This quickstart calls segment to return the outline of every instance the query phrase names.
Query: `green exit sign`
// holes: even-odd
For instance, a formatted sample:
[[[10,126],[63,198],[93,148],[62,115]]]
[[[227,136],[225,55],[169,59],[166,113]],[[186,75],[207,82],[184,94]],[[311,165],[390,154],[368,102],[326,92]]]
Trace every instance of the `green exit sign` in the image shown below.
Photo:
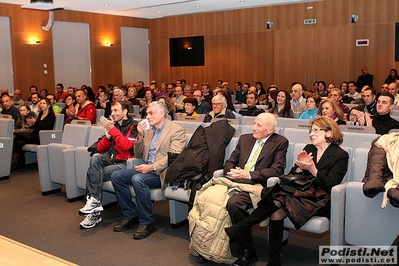
[[[305,19],[304,22],[304,24],[316,24],[316,19]]]

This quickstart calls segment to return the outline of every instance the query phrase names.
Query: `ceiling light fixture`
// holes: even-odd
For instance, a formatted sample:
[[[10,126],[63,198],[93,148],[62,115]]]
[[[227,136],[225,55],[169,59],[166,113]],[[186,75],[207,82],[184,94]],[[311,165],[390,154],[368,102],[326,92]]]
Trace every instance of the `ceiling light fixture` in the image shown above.
[[[23,8],[29,9],[44,10],[48,10],[61,9],[65,8],[62,6],[53,4],[53,1],[51,0],[31,0],[30,3],[31,4],[20,6]]]

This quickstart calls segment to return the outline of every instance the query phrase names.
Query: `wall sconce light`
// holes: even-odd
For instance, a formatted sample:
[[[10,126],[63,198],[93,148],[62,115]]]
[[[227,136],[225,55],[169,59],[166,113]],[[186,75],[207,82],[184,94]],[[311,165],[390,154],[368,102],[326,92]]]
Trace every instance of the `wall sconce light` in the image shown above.
[[[350,17],[350,22],[353,23],[357,23],[358,21],[358,15],[354,14],[353,13]]]
[[[108,43],[107,41],[106,46],[109,47],[113,46],[113,44],[112,43]]]
[[[33,39],[32,40],[30,43],[33,45],[40,44],[41,42],[37,40]]]
[[[266,28],[268,29],[272,29],[274,27],[274,23],[271,21],[267,21],[266,24]]]

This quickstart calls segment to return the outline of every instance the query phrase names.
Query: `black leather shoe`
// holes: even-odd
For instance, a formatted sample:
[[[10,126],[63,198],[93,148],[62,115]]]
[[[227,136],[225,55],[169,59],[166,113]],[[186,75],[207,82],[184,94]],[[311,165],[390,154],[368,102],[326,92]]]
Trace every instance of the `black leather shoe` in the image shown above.
[[[242,251],[240,257],[232,264],[235,266],[249,266],[258,260],[255,250],[247,249],[246,249]]]
[[[152,223],[148,225],[139,225],[139,226],[133,235],[133,238],[138,240],[141,239],[147,238],[150,235],[156,231],[155,223]]]
[[[205,259],[200,253],[196,258],[196,262],[200,264],[203,264],[209,262],[209,260]]]
[[[122,221],[118,224],[112,227],[115,232],[121,232],[137,227],[139,224],[138,218],[136,216],[135,218],[129,219],[127,219],[123,218]]]

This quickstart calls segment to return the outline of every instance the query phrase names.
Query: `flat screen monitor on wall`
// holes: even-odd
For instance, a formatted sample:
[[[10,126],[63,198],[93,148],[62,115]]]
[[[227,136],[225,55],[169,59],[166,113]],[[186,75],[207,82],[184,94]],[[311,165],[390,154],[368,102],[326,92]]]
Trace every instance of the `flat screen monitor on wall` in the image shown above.
[[[192,36],[194,37],[169,38],[170,60],[170,67],[181,66],[204,66],[204,36]]]

